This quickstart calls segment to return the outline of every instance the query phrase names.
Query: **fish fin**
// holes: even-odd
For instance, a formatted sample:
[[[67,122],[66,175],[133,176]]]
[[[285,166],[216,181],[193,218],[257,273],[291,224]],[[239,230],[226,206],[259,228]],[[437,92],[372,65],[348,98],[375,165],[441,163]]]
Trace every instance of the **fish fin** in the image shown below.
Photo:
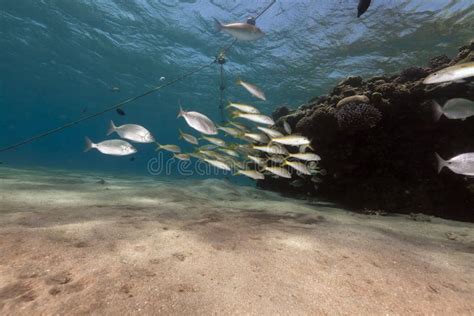
[[[116,130],[116,126],[115,126],[113,121],[111,120],[109,124],[109,128],[107,132],[107,136],[108,136],[115,132]]]
[[[435,154],[437,161],[437,169],[439,174],[443,168],[446,167],[447,167],[447,165],[446,161],[441,158],[436,152]]]
[[[223,26],[223,25],[217,18],[213,17],[216,31],[218,31],[218,32],[222,30]]]
[[[154,150],[157,151],[161,150],[161,144],[155,141],[155,143],[157,146],[158,147]]]
[[[177,116],[177,118],[183,117],[184,116],[184,112],[180,104],[179,108],[179,112]]]
[[[439,103],[434,100],[433,99],[432,104],[433,118],[435,122],[438,121],[443,114],[442,108]]]
[[[85,145],[84,152],[87,152],[93,148],[95,148],[95,144],[87,137],[85,137]]]
[[[183,133],[181,129],[178,129],[179,133],[179,139],[183,139],[184,137],[183,138]]]

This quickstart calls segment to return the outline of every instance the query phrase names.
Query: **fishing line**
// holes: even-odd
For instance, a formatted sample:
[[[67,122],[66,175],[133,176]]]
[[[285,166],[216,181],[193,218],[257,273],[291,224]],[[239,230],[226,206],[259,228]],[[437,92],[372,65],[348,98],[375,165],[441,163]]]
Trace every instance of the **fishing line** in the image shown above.
[[[220,54],[209,64],[205,64],[196,69],[185,74],[167,83],[155,87],[141,94],[122,101],[100,111],[65,124],[59,127],[51,129],[19,142],[2,148],[0,148],[0,153],[17,148],[26,144],[30,143],[47,136],[56,133],[85,121],[99,116],[106,113],[117,109],[136,100],[146,96],[168,86],[185,79],[190,76],[212,65],[218,61],[219,56],[224,55],[238,40],[234,39],[231,44],[220,50]],[[272,0],[272,2],[261,12],[253,19],[254,21],[269,9],[277,0]],[[223,89],[221,89],[221,111],[222,119],[224,120],[222,105],[223,101]],[[221,78],[223,75],[223,66],[221,63]],[[221,86],[223,85],[221,79]]]
[[[115,104],[98,112],[92,114],[78,119],[56,128],[54,128],[17,143],[0,149],[0,153],[6,151],[11,150],[34,141],[52,134],[56,133],[80,123],[87,120],[94,118],[123,106],[134,101],[175,83],[185,79],[190,76],[214,64],[215,60],[208,64],[205,64],[196,69],[185,74],[169,82],[162,85],[157,86],[141,94],[130,98]]]

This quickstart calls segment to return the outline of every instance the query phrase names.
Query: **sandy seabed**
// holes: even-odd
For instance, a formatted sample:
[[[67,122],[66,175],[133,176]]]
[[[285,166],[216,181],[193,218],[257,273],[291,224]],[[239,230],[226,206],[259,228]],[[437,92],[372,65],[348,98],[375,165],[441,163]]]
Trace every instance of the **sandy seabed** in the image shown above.
[[[474,314],[474,225],[430,217],[417,222],[408,216],[369,216],[348,212],[328,203],[284,198],[276,194],[248,187],[236,186],[224,180],[194,180],[164,181],[142,178],[113,178],[101,175],[47,170],[33,170],[0,168],[0,315],[155,314],[265,314],[269,315],[346,314]],[[96,183],[99,178],[106,179],[106,184]]]

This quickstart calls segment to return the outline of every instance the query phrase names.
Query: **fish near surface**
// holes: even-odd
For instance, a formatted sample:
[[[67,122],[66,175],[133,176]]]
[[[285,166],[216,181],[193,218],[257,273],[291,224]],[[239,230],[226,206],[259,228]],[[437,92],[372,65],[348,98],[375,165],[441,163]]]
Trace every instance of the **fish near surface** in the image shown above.
[[[179,112],[178,117],[183,117],[189,126],[200,132],[204,134],[211,135],[216,135],[218,132],[216,127],[214,123],[206,116],[198,112],[191,111],[189,112],[183,111],[181,107]]]
[[[155,139],[147,129],[139,125],[133,124],[126,124],[119,126],[115,126],[114,122],[110,121],[109,129],[106,135],[110,135],[115,132],[122,138],[139,143],[151,143],[155,142]]]
[[[357,16],[358,18],[366,12],[370,6],[371,2],[371,0],[359,0],[359,3],[357,9],[358,11]]]
[[[442,108],[436,101],[433,101],[433,106],[434,118],[436,122],[439,118],[444,114],[448,119],[457,119],[464,120],[469,117],[474,115],[474,101],[466,99],[460,98],[455,98],[447,101]]]
[[[123,140],[117,140],[119,139],[112,140],[108,140],[98,143],[93,143],[88,137],[85,138],[86,144],[84,151],[86,152],[94,148],[100,152],[104,154],[118,156],[124,156],[136,153],[137,151],[131,144]]]
[[[453,171],[455,173],[464,175],[469,176],[474,176],[474,153],[467,153],[456,156],[448,160],[442,159],[436,152],[436,156],[438,165],[438,173],[440,173],[443,168],[446,167]]]
[[[262,38],[265,34],[261,29],[253,25],[247,23],[243,23],[239,22],[235,23],[224,24],[215,18],[214,19],[217,31],[222,31],[230,35],[239,40],[246,41],[253,41]]]
[[[264,92],[254,85],[243,81],[239,79],[236,83],[244,87],[249,93],[255,97],[264,101],[266,101],[266,98]]]
[[[123,116],[127,115],[126,114],[122,109],[118,108],[117,107],[116,111],[119,115]]]
[[[466,78],[473,77],[474,75],[474,62],[465,63],[459,64],[442,69],[431,74],[423,80],[423,84],[433,84],[454,81],[462,80]]]

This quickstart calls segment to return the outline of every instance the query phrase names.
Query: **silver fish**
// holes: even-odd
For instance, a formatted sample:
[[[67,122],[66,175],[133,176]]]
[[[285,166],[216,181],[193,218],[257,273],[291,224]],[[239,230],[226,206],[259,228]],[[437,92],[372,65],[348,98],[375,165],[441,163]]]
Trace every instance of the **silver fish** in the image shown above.
[[[283,134],[278,131],[269,128],[258,126],[257,125],[257,129],[261,130],[263,132],[269,136],[269,137],[274,138],[279,137],[283,137]]]
[[[310,144],[310,140],[306,137],[301,135],[292,134],[294,135],[283,136],[285,137],[273,138],[272,137],[271,142],[273,142],[285,145],[294,146],[306,145]]]
[[[311,175],[312,173],[304,163],[291,161],[285,161],[283,164],[284,166],[287,165],[291,167],[297,171],[303,174],[307,175]]]
[[[465,63],[459,64],[445,68],[429,75],[428,77],[424,79],[423,84],[433,84],[454,81],[462,80],[466,78],[473,77],[474,75],[474,62]]]
[[[228,104],[227,108],[234,108],[242,112],[255,114],[259,114],[260,112],[259,110],[254,107],[253,106],[244,104],[238,103],[229,102],[229,106]]]
[[[268,160],[272,161],[279,164],[284,162],[285,161],[285,157],[280,155],[269,155],[268,158]]]
[[[225,162],[223,162],[218,160],[208,159],[205,158],[204,161],[219,169],[225,170],[227,171],[231,171],[230,165],[229,167]]]
[[[186,121],[189,126],[204,134],[212,135],[216,135],[218,132],[216,127],[214,123],[206,116],[198,112],[192,112],[194,111],[187,112],[183,111],[181,107],[179,112],[178,117],[183,117]]]
[[[258,165],[265,165],[267,160],[263,158],[255,156],[249,155],[246,156],[252,161]]]
[[[320,156],[316,154],[312,153],[292,153],[294,154],[289,154],[289,157],[291,157],[302,160],[307,161],[317,161],[321,160]]]
[[[474,153],[467,153],[459,155],[448,160],[447,161],[443,159],[436,153],[435,154],[437,159],[438,165],[438,174],[445,167],[449,168],[455,173],[470,176],[474,176]]]
[[[252,146],[253,149],[271,154],[274,154],[287,155],[288,153],[287,149],[277,144],[272,144],[274,145],[258,146]]]
[[[234,136],[234,137],[238,136],[242,134],[242,131],[240,129],[229,127],[225,127],[219,126],[218,129],[223,131],[229,135]]]
[[[107,135],[109,135],[115,132],[122,138],[139,143],[150,143],[155,142],[155,139],[147,129],[139,125],[133,124],[127,124],[119,126],[115,126],[114,121],[110,121],[109,127]]]
[[[216,150],[218,150],[230,156],[234,156],[233,157],[239,158],[239,153],[231,149],[223,148],[219,148]]]
[[[202,136],[202,138],[211,143],[217,146],[225,147],[224,146],[226,145],[225,141],[222,140],[218,138],[214,137],[210,137]]]
[[[162,145],[157,142],[156,141],[157,146],[156,151],[160,150],[160,149],[168,151],[174,153],[181,153],[181,150],[179,146],[170,144],[168,145]]]
[[[131,144],[123,140],[117,140],[119,139],[111,140],[107,140],[96,144],[91,141],[88,137],[85,138],[86,144],[84,151],[86,152],[94,148],[100,152],[104,154],[118,156],[124,156],[136,153],[138,151]]]
[[[239,79],[236,83],[242,86],[251,94],[255,97],[264,101],[266,101],[266,98],[264,92],[254,85],[243,81]]]
[[[218,20],[214,18],[217,30],[222,31],[230,35],[239,40],[246,41],[253,41],[262,38],[265,34],[257,26],[246,23],[239,23],[241,22],[236,23],[224,24]]]
[[[231,121],[230,121],[227,123],[233,126],[242,131],[247,131],[247,127],[239,123]]]
[[[233,117],[242,118],[258,123],[268,125],[274,125],[275,123],[272,118],[271,118],[268,116],[260,114],[252,114],[248,113],[234,112],[233,115]]]
[[[285,119],[283,122],[283,126],[285,131],[288,135],[292,133],[292,131],[291,127],[287,122]]]
[[[236,174],[239,174],[244,175],[255,180],[259,180],[264,179],[264,175],[261,173],[255,170],[237,170]]]
[[[182,154],[176,153],[175,152],[174,157],[180,160],[185,161],[190,160],[190,157],[192,157],[188,154]]]
[[[190,134],[185,133],[180,129],[178,129],[180,135],[180,139],[183,139],[189,143],[194,145],[198,145],[198,139],[194,136]]]
[[[253,141],[261,143],[268,143],[269,139],[266,135],[262,134],[254,133],[244,133],[244,135],[243,136]]]
[[[287,169],[280,167],[266,167],[263,169],[280,177],[287,178],[291,178],[291,174],[290,173]]]
[[[442,108],[436,101],[433,101],[433,106],[434,118],[436,122],[439,118],[444,114],[448,119],[459,119],[464,120],[469,117],[474,115],[474,102],[470,100],[461,98],[455,98],[447,101]]]

